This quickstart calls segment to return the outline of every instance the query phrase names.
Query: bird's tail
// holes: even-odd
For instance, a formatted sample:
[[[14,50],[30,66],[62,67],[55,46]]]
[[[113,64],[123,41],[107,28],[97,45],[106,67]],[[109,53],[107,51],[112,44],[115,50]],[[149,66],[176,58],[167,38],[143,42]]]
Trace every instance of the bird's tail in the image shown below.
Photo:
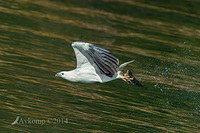
[[[134,76],[130,70],[126,70],[128,71],[124,74],[124,76],[123,80],[129,84],[129,83],[134,84],[140,86],[142,86],[143,88],[143,86]]]
[[[132,61],[126,62],[124,63],[119,66],[119,70],[122,70],[122,68],[131,63],[135,61],[134,60],[130,60]]]

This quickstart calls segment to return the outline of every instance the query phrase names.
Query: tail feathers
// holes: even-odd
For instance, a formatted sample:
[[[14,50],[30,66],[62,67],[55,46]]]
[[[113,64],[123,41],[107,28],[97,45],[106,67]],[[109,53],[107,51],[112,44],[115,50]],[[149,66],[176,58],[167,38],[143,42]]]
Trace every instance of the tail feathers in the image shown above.
[[[129,82],[136,85],[140,86],[144,87],[143,86],[134,76],[130,70],[127,70],[126,74],[129,78],[130,79]]]
[[[124,63],[119,66],[119,68],[120,70],[127,65],[135,61],[136,60],[132,60],[128,62],[126,62]]]

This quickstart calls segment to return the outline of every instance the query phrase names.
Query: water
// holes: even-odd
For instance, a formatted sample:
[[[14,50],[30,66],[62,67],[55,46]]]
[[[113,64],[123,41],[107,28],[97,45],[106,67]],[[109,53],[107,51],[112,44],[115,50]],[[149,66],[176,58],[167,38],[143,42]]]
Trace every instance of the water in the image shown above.
[[[133,0],[125,1],[120,0],[86,1],[37,1],[16,0],[12,1],[0,1],[0,23],[1,85],[1,108],[0,112],[1,118],[0,132],[5,132],[119,132],[200,132],[200,82],[200,56],[199,52],[200,34],[200,28],[199,24],[200,20],[200,2],[195,0],[189,1],[185,0],[181,1],[149,1],[143,0],[139,2]],[[54,77],[55,73],[64,70],[70,70],[75,68],[76,64],[76,59],[71,44],[74,41],[83,41],[88,42],[102,46],[108,49],[119,58],[121,63],[134,59],[136,61],[125,68],[126,70],[131,69],[139,80],[146,88],[128,85],[121,80],[117,80],[102,84],[98,83],[91,84],[75,83]],[[18,117],[19,119],[18,123],[11,125]],[[43,124],[35,121],[37,120],[45,120]],[[32,120],[26,123],[25,120]]]

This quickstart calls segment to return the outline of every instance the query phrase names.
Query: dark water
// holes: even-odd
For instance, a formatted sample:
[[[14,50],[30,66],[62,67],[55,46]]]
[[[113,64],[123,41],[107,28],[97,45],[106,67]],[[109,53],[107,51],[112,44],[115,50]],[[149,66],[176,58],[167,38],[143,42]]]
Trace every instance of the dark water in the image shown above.
[[[200,1],[194,0],[166,0],[162,1],[156,0],[152,1],[142,0],[138,2],[134,0],[95,0],[73,1],[68,0],[64,1],[60,0],[39,1],[17,0],[0,0],[0,59],[1,64],[0,111],[0,132],[97,132],[179,132],[184,132],[193,133],[200,132],[200,36]],[[134,74],[138,79],[146,88],[128,85],[121,80],[117,80],[102,84],[98,83],[90,84],[74,83],[58,78],[54,77],[55,73],[64,70],[70,70],[75,68],[76,64],[76,59],[71,44],[74,41],[83,41],[88,42],[102,46],[108,49],[119,58],[121,63],[134,59],[136,61],[125,68],[133,70]],[[11,125],[16,119],[19,118],[18,123]],[[45,120],[43,124],[35,120]]]

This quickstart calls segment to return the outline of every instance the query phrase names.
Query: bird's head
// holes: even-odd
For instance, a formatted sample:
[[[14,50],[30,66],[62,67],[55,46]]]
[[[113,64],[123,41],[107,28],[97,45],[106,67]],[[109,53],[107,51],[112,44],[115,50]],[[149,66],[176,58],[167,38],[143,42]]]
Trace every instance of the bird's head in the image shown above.
[[[55,77],[59,77],[64,78],[66,77],[66,73],[67,72],[64,71],[60,72],[56,74],[55,73]]]
[[[60,72],[56,74],[55,73],[55,77],[60,77],[67,80],[72,81],[76,81],[76,77],[74,77],[74,75],[73,71],[63,71],[61,72]]]

